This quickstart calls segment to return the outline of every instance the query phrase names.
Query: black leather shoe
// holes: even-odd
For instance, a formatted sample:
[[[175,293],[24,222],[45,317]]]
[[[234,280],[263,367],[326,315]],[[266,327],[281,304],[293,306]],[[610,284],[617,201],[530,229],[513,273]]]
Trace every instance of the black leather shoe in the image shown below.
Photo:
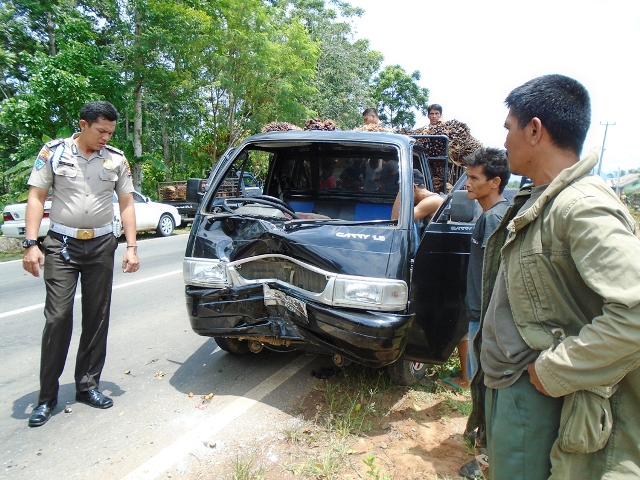
[[[84,403],[93,407],[104,409],[109,408],[113,406],[113,402],[111,398],[105,396],[100,392],[96,389],[83,392],[76,392],[76,400],[80,402]]]
[[[29,418],[29,427],[35,427],[44,425],[48,421],[51,416],[53,410],[57,404],[57,397],[56,399],[38,404],[32,411]]]

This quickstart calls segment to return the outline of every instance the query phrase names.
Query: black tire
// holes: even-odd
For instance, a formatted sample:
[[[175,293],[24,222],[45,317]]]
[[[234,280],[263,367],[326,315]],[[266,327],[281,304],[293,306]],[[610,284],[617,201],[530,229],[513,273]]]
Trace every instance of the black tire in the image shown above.
[[[427,370],[427,364],[405,360],[403,355],[395,362],[387,367],[388,373],[393,382],[398,385],[409,386],[414,385],[424,378]]]
[[[223,337],[213,337],[219,347],[223,350],[229,353],[240,355],[246,354],[250,352],[248,342],[243,340],[239,340],[235,338]]]
[[[175,223],[173,218],[170,214],[166,213],[161,215],[156,230],[157,234],[164,237],[171,236],[173,232],[175,227]]]

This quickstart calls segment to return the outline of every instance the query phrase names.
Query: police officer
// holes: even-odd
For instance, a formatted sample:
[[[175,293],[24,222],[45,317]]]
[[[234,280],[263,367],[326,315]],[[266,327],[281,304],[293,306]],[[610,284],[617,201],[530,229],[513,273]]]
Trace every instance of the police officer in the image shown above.
[[[37,278],[43,268],[46,289],[45,322],[42,341],[40,373],[40,391],[38,401],[29,418],[29,426],[40,426],[47,422],[57,404],[59,378],[63,370],[72,334],[74,298],[79,275],[82,287],[82,331],[75,366],[76,400],[97,408],[110,408],[114,403],[97,389],[105,360],[115,253],[118,243],[113,234],[113,192],[117,194],[127,245],[122,264],[123,273],[137,272],[139,265],[136,243],[136,228],[131,171],[123,152],[107,145],[116,127],[118,113],[111,103],[104,101],[85,103],[80,112],[80,132],[69,138],[51,141],[44,145],[37,157],[28,182],[30,189],[27,202],[23,268]],[[42,245],[46,257],[37,246],[37,234],[43,214],[44,200],[50,188],[53,192],[50,213],[51,227]]]

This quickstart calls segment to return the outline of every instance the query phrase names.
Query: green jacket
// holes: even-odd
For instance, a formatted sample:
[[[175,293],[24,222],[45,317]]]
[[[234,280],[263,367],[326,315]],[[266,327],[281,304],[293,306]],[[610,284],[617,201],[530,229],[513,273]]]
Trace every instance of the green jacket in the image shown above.
[[[592,151],[582,160],[556,177],[532,207],[516,215],[530,195],[530,188],[523,188],[486,245],[484,258],[482,316],[483,321],[496,278],[499,265],[503,266],[511,310],[519,332],[530,348],[542,351],[536,363],[536,371],[547,392],[554,397],[574,398],[573,392],[589,390],[607,398],[620,386],[611,399],[614,432],[604,448],[589,454],[567,453],[555,445],[552,452],[553,478],[609,479],[640,478],[640,369],[636,370],[640,363],[640,243],[635,233],[635,222],[611,189],[599,177],[588,174],[599,159]],[[473,410],[468,425],[469,430],[484,426],[484,375],[481,364],[472,383]],[[473,347],[479,360],[482,338],[477,334]],[[599,414],[593,421],[598,424],[602,421]]]

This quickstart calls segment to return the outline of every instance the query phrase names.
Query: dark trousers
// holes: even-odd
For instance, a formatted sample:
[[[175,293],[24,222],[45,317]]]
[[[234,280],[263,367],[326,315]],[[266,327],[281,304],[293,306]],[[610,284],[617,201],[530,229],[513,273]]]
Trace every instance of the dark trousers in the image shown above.
[[[531,384],[529,374],[525,371],[519,379],[510,387],[498,389],[486,388],[485,401],[485,408],[487,440],[487,451],[489,459],[489,471],[485,476],[491,480],[547,480],[551,474],[551,463],[550,454],[553,445],[558,436],[561,409],[564,401],[563,397],[555,398],[543,395]]]
[[[63,243],[63,236],[50,231],[43,243],[45,254],[44,277],[46,289],[46,299],[44,312],[46,321],[43,333],[41,353],[39,403],[57,398],[59,386],[59,378],[63,371],[72,335],[74,298],[79,276],[82,290],[82,330],[76,359],[75,380],[77,391],[87,391],[98,387],[101,372],[105,362],[114,264],[114,257],[117,241],[111,233],[89,240],[79,240],[67,237],[67,249],[70,259],[66,262],[60,254]]]

